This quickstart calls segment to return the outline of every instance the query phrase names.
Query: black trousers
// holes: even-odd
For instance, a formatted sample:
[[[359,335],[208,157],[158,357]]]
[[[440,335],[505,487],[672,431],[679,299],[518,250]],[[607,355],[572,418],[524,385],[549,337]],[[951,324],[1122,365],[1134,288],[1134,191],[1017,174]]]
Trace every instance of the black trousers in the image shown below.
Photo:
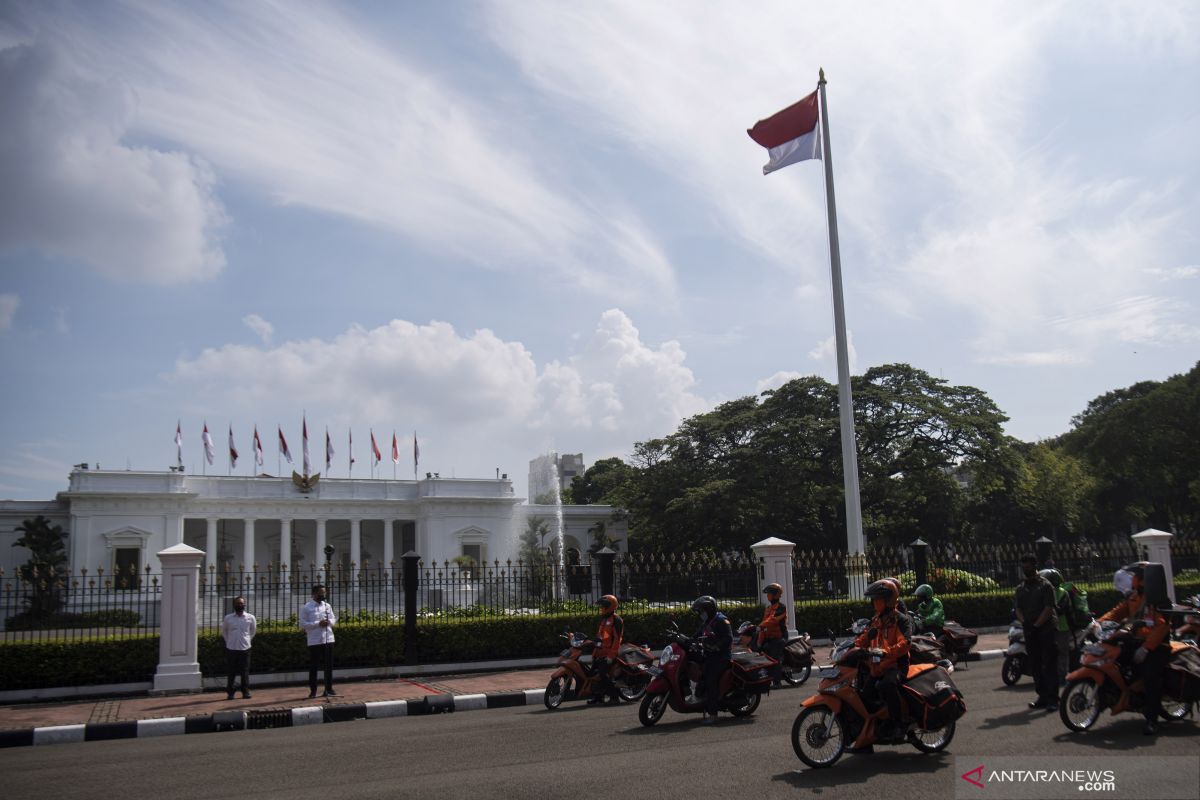
[[[1025,640],[1030,673],[1034,680],[1036,692],[1039,700],[1049,703],[1057,703],[1058,697],[1056,627],[1054,623],[1048,623],[1038,628],[1027,628],[1025,632]]]
[[[592,668],[595,678],[593,682],[593,697],[608,697],[614,699],[619,699],[618,690],[609,674],[613,663],[609,658],[602,657],[593,659]]]
[[[1169,653],[1169,647],[1161,646],[1148,653],[1139,670],[1145,686],[1143,711],[1145,719],[1149,722],[1153,722],[1158,719],[1161,708],[1161,702],[1164,676]]]
[[[884,671],[882,675],[875,679],[875,688],[888,707],[889,717],[897,726],[903,720],[903,716],[899,685],[899,668],[892,668]]]
[[[310,692],[316,693],[318,684],[318,671],[323,669],[325,691],[333,691],[333,643],[325,644],[309,645],[310,660],[309,681]]]
[[[774,683],[780,683],[782,676],[782,662],[785,640],[781,637],[777,638],[765,639],[761,647],[761,652],[775,659],[780,662],[770,668],[770,675]]]
[[[250,649],[244,650],[233,650],[227,648],[227,694],[234,694],[235,677],[241,676],[241,693],[248,693],[249,687]]]
[[[712,715],[718,714],[720,708],[721,694],[720,687],[721,677],[729,666],[730,659],[724,655],[710,654],[705,657],[702,667],[702,681],[704,688],[705,713]]]

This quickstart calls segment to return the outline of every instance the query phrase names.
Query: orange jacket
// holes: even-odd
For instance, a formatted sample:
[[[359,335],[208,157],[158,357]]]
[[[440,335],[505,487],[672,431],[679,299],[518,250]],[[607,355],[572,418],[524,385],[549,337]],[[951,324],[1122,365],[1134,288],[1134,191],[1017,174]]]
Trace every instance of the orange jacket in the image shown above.
[[[623,619],[615,613],[601,618],[599,627],[596,637],[597,644],[593,650],[593,658],[614,658],[618,655],[623,639]]]
[[[1148,650],[1154,650],[1163,642],[1169,632],[1165,619],[1152,605],[1145,603],[1143,597],[1137,594],[1127,598],[1101,617],[1100,621],[1111,621],[1124,622],[1128,620],[1141,619],[1146,625],[1134,631],[1134,635],[1144,639],[1143,646]]]
[[[784,638],[787,632],[787,608],[782,602],[775,602],[766,606],[763,618],[759,626],[758,638],[760,642],[771,639]]]
[[[874,616],[869,627],[855,641],[856,646],[864,648],[877,648],[883,650],[883,657],[879,663],[871,662],[870,666],[872,677],[879,677],[889,669],[896,668],[900,659],[909,656],[909,642],[902,631],[898,615],[894,611]]]

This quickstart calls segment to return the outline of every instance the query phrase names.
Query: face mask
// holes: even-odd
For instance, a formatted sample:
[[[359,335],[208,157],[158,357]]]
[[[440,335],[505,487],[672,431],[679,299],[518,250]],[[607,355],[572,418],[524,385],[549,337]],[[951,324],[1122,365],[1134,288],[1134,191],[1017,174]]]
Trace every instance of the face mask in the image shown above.
[[[235,612],[240,614],[244,612],[245,610],[245,606],[243,605],[236,605],[235,604],[234,609]]]
[[[1022,567],[1024,574],[1025,578],[1031,578],[1037,573],[1036,566],[1032,565],[1023,565]]]
[[[709,613],[702,611],[699,615],[701,622],[707,622],[709,618]]]
[[[886,605],[884,600],[880,599],[873,599],[873,605],[874,609],[877,614],[880,614],[884,612]]]

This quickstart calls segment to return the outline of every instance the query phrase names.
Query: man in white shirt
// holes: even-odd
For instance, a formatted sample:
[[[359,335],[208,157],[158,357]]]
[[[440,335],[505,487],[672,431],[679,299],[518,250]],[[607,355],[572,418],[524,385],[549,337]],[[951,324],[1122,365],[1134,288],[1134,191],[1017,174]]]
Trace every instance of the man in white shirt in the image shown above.
[[[236,597],[233,602],[234,612],[226,615],[223,619],[221,629],[227,654],[227,700],[233,700],[235,695],[234,690],[235,676],[241,674],[241,691],[243,699],[251,698],[249,687],[249,674],[250,656],[252,640],[256,632],[256,617],[246,612],[246,601],[244,597]]]
[[[334,630],[337,620],[332,607],[326,600],[326,590],[324,585],[316,584],[312,591],[312,600],[305,604],[301,610],[299,621],[300,626],[306,633],[310,657],[309,685],[310,689],[309,699],[316,697],[318,669],[323,669],[324,673],[325,697],[337,696],[332,683]]]

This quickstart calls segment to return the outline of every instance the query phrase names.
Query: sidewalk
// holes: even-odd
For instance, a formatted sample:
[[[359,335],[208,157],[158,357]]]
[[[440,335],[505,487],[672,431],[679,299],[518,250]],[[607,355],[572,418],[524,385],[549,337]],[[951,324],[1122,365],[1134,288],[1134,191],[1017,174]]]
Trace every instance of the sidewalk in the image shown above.
[[[538,703],[554,667],[533,668],[335,683],[337,697],[309,699],[307,686],[252,686],[252,698],[227,700],[224,690],[165,696],[130,696],[63,702],[0,705],[0,746],[197,732],[252,727],[272,727],[356,718],[424,714],[448,711]],[[972,655],[987,659],[999,657],[1007,645],[1007,633],[982,633]],[[829,654],[825,646],[817,646],[818,664]],[[815,684],[811,679],[799,689],[806,692]],[[163,721],[161,725],[146,724],[154,720]]]

